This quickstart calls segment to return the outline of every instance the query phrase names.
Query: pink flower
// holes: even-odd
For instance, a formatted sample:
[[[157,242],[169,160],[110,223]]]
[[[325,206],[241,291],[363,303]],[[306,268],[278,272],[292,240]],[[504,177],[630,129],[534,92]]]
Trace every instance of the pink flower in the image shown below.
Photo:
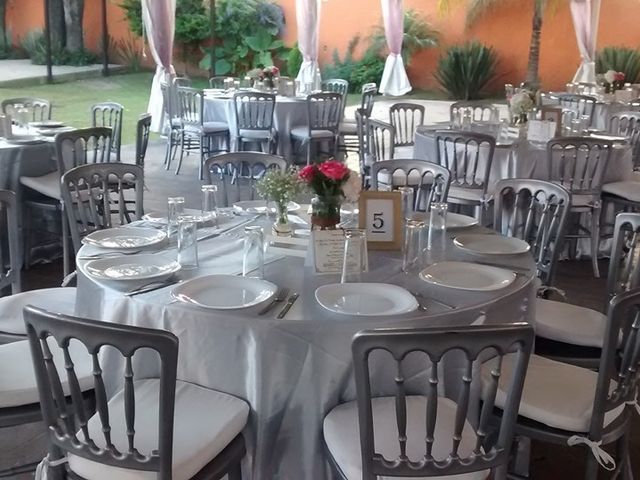
[[[310,183],[315,175],[316,171],[316,167],[313,165],[308,165],[306,166],[300,170],[299,174],[299,178],[305,182]]]
[[[321,163],[319,167],[320,172],[328,178],[335,181],[340,181],[346,178],[350,171],[343,163],[333,160]]]
[[[619,82],[623,82],[625,80],[625,76],[624,72],[617,72],[615,75],[615,81]]]

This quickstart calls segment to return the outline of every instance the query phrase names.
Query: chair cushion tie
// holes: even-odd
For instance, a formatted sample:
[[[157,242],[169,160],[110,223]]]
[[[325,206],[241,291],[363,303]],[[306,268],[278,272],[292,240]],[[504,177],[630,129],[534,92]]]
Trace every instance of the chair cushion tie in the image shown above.
[[[582,444],[588,447],[599,464],[601,466],[608,471],[612,471],[616,469],[616,461],[601,447],[602,443],[601,441],[595,442],[583,436],[575,435],[567,440],[567,446],[573,446]]]

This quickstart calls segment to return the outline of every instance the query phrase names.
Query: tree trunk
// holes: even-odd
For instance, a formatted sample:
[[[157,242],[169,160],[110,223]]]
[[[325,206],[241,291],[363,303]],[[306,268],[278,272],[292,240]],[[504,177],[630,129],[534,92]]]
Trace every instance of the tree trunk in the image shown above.
[[[534,8],[532,26],[532,32],[529,53],[527,73],[525,81],[529,87],[536,89],[539,87],[539,70],[540,48],[541,33],[543,21],[544,1],[542,0],[533,0]]]
[[[84,50],[83,37],[83,20],[84,0],[63,0],[66,26],[66,49],[70,52],[74,53]]]
[[[49,0],[49,9],[50,27],[52,48],[55,49],[59,47],[64,47],[66,42],[66,30],[64,10],[63,0]]]
[[[0,49],[7,45],[8,41],[6,34],[6,6],[7,0],[0,0]]]

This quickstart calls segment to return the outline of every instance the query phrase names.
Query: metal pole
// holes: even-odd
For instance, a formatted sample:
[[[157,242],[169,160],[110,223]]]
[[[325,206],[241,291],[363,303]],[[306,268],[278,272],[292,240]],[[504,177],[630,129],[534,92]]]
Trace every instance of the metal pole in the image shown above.
[[[44,14],[45,26],[45,39],[46,57],[47,65],[46,63],[47,73],[46,80],[48,84],[53,84],[52,61],[52,48],[51,43],[50,20],[50,0],[44,0],[44,6],[45,10]]]
[[[211,35],[211,46],[210,57],[211,55],[210,64],[210,77],[215,76],[215,37],[216,39],[215,32],[216,13],[215,11],[216,5],[215,0],[210,0],[210,13]]]
[[[101,4],[102,8],[102,42],[103,70],[102,72],[103,76],[109,76],[109,69],[108,46],[108,42],[109,36],[108,32],[107,11],[107,4],[106,0],[102,0]]]

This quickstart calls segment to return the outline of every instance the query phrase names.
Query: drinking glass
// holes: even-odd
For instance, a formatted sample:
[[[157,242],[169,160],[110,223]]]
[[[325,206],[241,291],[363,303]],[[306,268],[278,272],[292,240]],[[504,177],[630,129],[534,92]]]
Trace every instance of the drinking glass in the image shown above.
[[[201,205],[202,220],[205,222],[214,221],[216,217],[216,202],[215,195],[217,191],[217,186],[213,185],[204,185],[201,187],[202,197],[202,207]]]
[[[241,80],[241,84],[240,87],[244,89],[250,89],[252,86],[252,81],[251,77],[247,76],[246,76]]]
[[[16,122],[17,126],[23,129],[27,129],[29,121],[29,111],[24,104],[15,104],[15,112]]]
[[[341,222],[340,226],[343,228],[350,228],[358,225],[357,218],[358,204],[355,202],[344,202],[341,207]]]
[[[243,276],[262,279],[264,276],[264,235],[263,228],[259,226],[247,226],[244,230],[243,266],[242,268]]]
[[[223,218],[228,218],[233,217],[234,213],[233,207],[226,206],[228,203],[228,201],[225,188],[216,188],[214,192],[214,199],[216,207],[216,215],[218,219]]]
[[[413,203],[414,192],[413,188],[407,186],[403,186],[397,188],[401,195],[401,205],[403,218],[405,221],[409,219],[413,218],[414,210],[414,201]]]
[[[466,131],[470,131],[471,129],[472,122],[473,110],[472,108],[465,108],[462,113],[461,124],[461,129]]]
[[[341,283],[357,283],[362,282],[362,274],[366,272],[368,261],[368,255],[366,239],[366,231],[363,229],[347,229],[344,234],[345,238],[343,262],[341,279]]]
[[[585,134],[589,132],[588,131],[590,127],[591,121],[591,117],[588,115],[582,115],[580,116],[581,126],[581,132]]]
[[[429,221],[427,248],[430,263],[442,260],[446,249],[446,220],[448,208],[448,204],[441,202],[433,202],[431,206]]]
[[[185,201],[184,197],[169,197],[168,200],[167,230],[167,235],[170,236],[175,232],[178,226],[178,219],[184,212],[184,207]]]
[[[422,255],[422,239],[425,223],[418,220],[408,220],[405,224],[405,230],[403,250],[403,258],[402,271],[406,273],[413,273],[420,265],[420,259]]]
[[[178,218],[178,263],[180,263],[182,269],[190,269],[198,267],[197,236],[197,217],[189,215],[180,215]]]

